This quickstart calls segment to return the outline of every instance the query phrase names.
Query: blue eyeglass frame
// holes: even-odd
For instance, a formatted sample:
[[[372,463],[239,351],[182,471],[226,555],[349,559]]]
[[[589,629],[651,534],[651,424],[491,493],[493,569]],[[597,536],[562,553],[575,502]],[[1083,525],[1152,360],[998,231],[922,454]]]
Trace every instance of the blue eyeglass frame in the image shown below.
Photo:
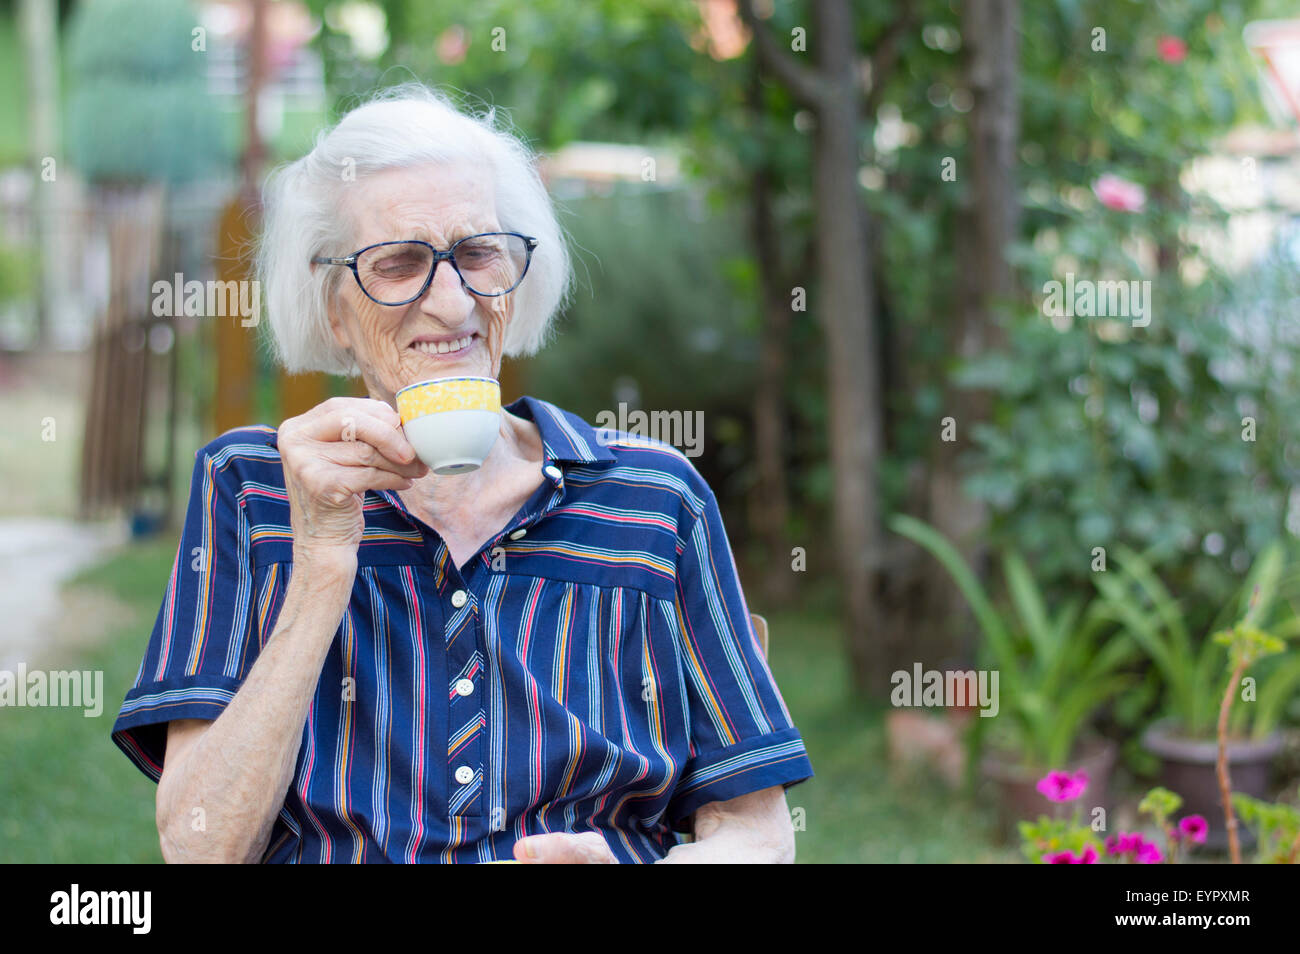
[[[446,251],[440,251],[431,244],[420,240],[396,240],[377,243],[361,249],[346,257],[339,258],[333,257],[315,256],[310,260],[315,264],[340,265],[349,267],[359,288],[371,301],[384,306],[397,306],[411,303],[423,297],[434,279],[438,265],[443,261],[449,261],[460,279],[463,286],[478,297],[500,297],[517,288],[527,274],[531,263],[532,253],[539,243],[539,239],[520,233],[500,231],[474,234],[458,240]],[[360,278],[357,265],[360,255],[372,249],[386,246],[420,244],[432,252],[432,263],[430,271],[418,293],[405,300],[397,302],[380,301],[366,290]],[[514,236],[524,240],[526,249],[525,265],[517,281],[509,288],[494,294],[482,293],[471,288],[465,280],[454,258],[454,250],[464,242],[481,237],[503,235]]]

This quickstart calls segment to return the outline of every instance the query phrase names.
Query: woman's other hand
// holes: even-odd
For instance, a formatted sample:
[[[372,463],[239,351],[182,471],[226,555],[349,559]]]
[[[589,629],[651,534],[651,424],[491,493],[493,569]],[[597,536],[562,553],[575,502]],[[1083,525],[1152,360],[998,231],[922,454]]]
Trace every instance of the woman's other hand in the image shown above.
[[[618,860],[600,834],[594,832],[577,833],[552,833],[530,836],[516,842],[514,846],[515,859],[523,863],[534,864],[550,863],[555,864],[618,864]]]

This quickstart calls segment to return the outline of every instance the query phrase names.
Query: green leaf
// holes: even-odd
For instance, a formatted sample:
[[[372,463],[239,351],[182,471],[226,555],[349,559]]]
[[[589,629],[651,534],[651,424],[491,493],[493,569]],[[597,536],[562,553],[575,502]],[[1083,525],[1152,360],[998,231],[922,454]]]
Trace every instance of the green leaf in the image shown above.
[[[1172,707],[1182,719],[1191,718],[1193,705],[1183,660],[1178,659],[1162,637],[1159,621],[1155,614],[1141,610],[1133,601],[1128,589],[1108,574],[1094,574],[1094,583],[1109,601],[1110,609],[1132,638],[1152,660],[1163,676]]]
[[[965,561],[952,545],[938,532],[923,522],[907,515],[897,514],[890,519],[889,525],[892,530],[925,547],[946,568],[971,608],[996,658],[1003,682],[1013,694],[1019,686],[1020,663],[1008,628],[994,608],[985,591]]]
[[[1098,706],[1137,680],[1132,674],[1119,674],[1079,685],[1065,695],[1056,706],[1054,725],[1047,742],[1047,753],[1050,764],[1063,764],[1068,759],[1083,721],[1094,712]]]
[[[1151,814],[1161,825],[1181,807],[1183,800],[1181,796],[1163,787],[1158,787],[1149,791],[1140,802],[1138,808],[1139,813]]]
[[[1253,737],[1257,739],[1262,739],[1272,732],[1279,722],[1286,705],[1300,690],[1300,655],[1293,655],[1281,663],[1260,686],[1254,709]]]
[[[1008,554],[1004,560],[1004,569],[1008,590],[1025,631],[1033,645],[1039,670],[1044,670],[1050,667],[1064,643],[1056,638],[1056,634],[1049,621],[1041,595],[1023,559],[1013,554]]]
[[[1191,639],[1180,607],[1155,573],[1150,564],[1134,551],[1127,547],[1120,547],[1117,552],[1119,563],[1147,594],[1170,636],[1169,645],[1177,664],[1190,667],[1192,659]]]
[[[1277,592],[1284,565],[1284,551],[1280,542],[1273,542],[1258,556],[1243,588],[1249,599],[1248,608],[1242,621],[1246,625],[1257,625],[1259,621],[1267,619]]]

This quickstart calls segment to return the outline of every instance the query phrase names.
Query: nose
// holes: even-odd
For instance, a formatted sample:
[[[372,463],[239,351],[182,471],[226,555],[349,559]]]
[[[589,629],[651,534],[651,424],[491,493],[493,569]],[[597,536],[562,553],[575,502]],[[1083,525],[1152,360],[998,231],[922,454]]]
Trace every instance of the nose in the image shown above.
[[[455,328],[468,320],[475,306],[475,300],[465,287],[460,276],[449,261],[441,261],[436,265],[431,283],[420,301],[421,312],[435,318],[449,328]]]

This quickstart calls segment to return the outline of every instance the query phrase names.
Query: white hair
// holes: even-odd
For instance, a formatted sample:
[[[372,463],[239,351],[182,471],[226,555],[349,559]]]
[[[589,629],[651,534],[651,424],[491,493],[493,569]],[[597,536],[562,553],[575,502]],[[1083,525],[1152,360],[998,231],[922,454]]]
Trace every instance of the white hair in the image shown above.
[[[570,259],[554,207],[537,170],[533,151],[509,129],[494,107],[476,115],[458,110],[444,93],[414,82],[376,92],[368,101],[347,113],[332,129],[321,130],[310,153],[271,172],[263,187],[264,225],[256,251],[256,277],[260,283],[275,359],[290,373],[320,371],[351,376],[360,373],[350,354],[336,344],[329,328],[328,305],[341,280],[352,280],[345,267],[311,267],[312,256],[344,257],[356,251],[346,217],[341,215],[343,192],[353,180],[386,169],[430,162],[466,162],[487,168],[492,178],[499,228],[534,236],[539,240],[526,278],[512,294],[513,311],[501,347],[505,356],[534,354],[545,342],[552,318],[568,297],[571,277]]]

